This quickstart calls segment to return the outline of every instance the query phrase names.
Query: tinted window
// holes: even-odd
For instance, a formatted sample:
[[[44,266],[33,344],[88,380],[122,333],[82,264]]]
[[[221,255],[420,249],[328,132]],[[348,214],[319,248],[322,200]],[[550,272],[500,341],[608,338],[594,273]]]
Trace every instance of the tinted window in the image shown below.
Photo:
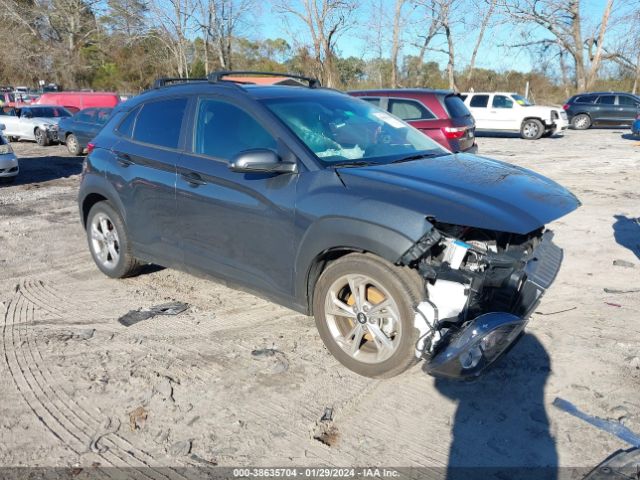
[[[461,97],[460,98],[464,101],[465,101],[468,95],[464,94],[463,94],[459,96]]]
[[[275,140],[256,120],[243,110],[228,103],[210,99],[203,99],[199,102],[194,143],[194,152],[228,160],[244,150],[262,148],[276,150],[277,144]]]
[[[392,114],[404,120],[417,120],[432,119],[436,117],[420,103],[418,101],[399,99],[389,99],[388,108]]]
[[[488,105],[489,96],[487,95],[474,95],[471,100],[470,102],[470,106],[476,108],[486,108]]]
[[[507,109],[512,108],[514,103],[513,100],[503,95],[495,95],[492,102],[492,107],[495,108],[502,108]]]
[[[597,97],[591,96],[579,96],[575,98],[574,103],[589,104],[595,103],[594,102]]]
[[[110,116],[112,109],[110,108],[105,108],[103,109],[99,109],[97,112],[96,119],[96,123],[100,125],[104,125]]]
[[[619,105],[632,106],[637,106],[640,102],[640,100],[633,99],[632,97],[626,96],[618,96],[618,103]]]
[[[135,121],[137,115],[141,108],[137,108],[132,111],[124,118],[119,125],[116,130],[121,134],[129,138],[133,135],[133,129]]]
[[[462,97],[455,95],[449,95],[444,98],[445,105],[450,116],[452,118],[466,117],[471,115],[469,111],[463,101]]]
[[[90,123],[94,121],[96,113],[96,109],[87,109],[77,113],[75,116],[75,120],[79,122],[83,122]]]
[[[379,107],[380,105],[380,98],[368,97],[357,97],[371,104]]]
[[[604,95],[606,96],[602,96],[598,97],[598,101],[597,102],[598,104],[607,105],[614,105],[615,103],[615,96],[611,95]]]
[[[25,112],[30,111],[33,117],[51,118],[58,117],[70,117],[71,113],[64,108],[60,107],[32,107],[29,109],[25,109]]]
[[[179,143],[179,139],[182,122],[187,103],[187,98],[176,98],[165,100],[152,102],[144,104],[137,117],[134,128],[133,139],[137,141],[164,147],[176,149]]]

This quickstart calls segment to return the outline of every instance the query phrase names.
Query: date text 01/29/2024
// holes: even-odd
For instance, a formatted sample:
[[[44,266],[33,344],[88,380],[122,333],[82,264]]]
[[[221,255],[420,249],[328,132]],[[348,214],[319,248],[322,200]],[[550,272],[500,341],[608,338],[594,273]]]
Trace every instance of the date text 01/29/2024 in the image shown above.
[[[320,467],[316,468],[241,468],[233,470],[233,477],[238,478],[330,478],[394,478],[399,476],[399,472],[395,469],[381,468],[327,468]]]

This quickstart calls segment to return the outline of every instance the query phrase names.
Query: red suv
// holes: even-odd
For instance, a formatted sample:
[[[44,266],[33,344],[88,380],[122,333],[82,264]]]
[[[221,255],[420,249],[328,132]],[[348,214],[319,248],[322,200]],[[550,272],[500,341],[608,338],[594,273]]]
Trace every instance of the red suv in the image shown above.
[[[461,152],[476,153],[478,148],[475,139],[475,121],[459,95],[453,92],[445,90],[419,89],[392,89],[388,90],[370,90],[350,91],[349,95],[356,96],[385,110],[405,121],[445,147],[453,152]]]

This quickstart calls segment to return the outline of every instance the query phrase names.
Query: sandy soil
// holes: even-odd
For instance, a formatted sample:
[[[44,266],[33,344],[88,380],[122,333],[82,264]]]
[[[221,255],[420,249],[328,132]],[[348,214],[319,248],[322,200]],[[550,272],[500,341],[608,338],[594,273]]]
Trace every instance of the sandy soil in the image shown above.
[[[515,138],[479,138],[480,153],[536,170],[570,188],[584,203],[579,210],[549,226],[556,231],[556,242],[565,249],[565,263],[557,280],[534,315],[526,337],[497,366],[479,381],[461,384],[434,380],[417,367],[398,377],[380,382],[360,377],[343,368],[328,354],[317,334],[312,319],[221,284],[168,269],[151,268],[138,277],[115,282],[102,275],[92,262],[78,218],[76,197],[82,158],[68,158],[64,146],[41,148],[26,142],[13,145],[21,158],[21,175],[15,184],[0,189],[0,466],[89,466],[288,465],[438,466],[459,465],[594,466],[617,449],[630,447],[619,440],[553,407],[554,397],[566,398],[587,413],[618,421],[640,434],[640,319],[640,225],[632,220],[640,216],[640,145],[618,129],[568,132],[564,137],[528,142]],[[125,328],[116,320],[128,311],[174,300],[190,303],[191,308],[179,316],[159,316]],[[331,420],[320,421],[327,407],[332,409]]]

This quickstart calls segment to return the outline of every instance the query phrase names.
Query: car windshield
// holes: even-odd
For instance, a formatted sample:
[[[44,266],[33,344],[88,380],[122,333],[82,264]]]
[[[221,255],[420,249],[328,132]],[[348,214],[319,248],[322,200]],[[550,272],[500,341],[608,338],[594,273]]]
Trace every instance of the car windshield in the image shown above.
[[[517,94],[513,94],[515,95],[511,95],[514,100],[519,104],[523,106],[533,106],[533,105],[529,100],[522,96]]]
[[[427,156],[444,155],[450,153],[425,135],[392,115],[366,102],[347,96],[331,94],[320,98],[315,97],[295,97],[264,99],[263,103],[303,141],[325,166],[346,165],[381,164]]]
[[[65,109],[61,107],[33,107],[30,109],[33,117],[49,118],[56,117],[68,117],[72,116],[70,112]]]

